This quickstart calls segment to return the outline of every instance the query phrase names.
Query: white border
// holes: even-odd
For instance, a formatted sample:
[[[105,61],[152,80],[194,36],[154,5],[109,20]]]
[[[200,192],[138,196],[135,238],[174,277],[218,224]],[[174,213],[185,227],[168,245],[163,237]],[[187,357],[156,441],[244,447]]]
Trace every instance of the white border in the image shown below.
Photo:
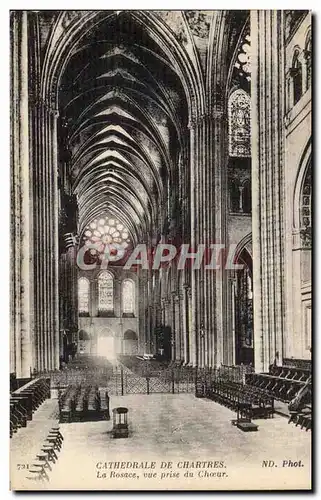
[[[0,449],[1,477],[1,488],[2,498],[11,498],[11,494],[8,489],[9,481],[9,428],[7,398],[9,386],[9,249],[10,233],[9,218],[10,214],[9,201],[10,192],[9,161],[9,139],[10,135],[9,118],[9,9],[54,10],[67,9],[76,10],[83,9],[87,10],[112,8],[113,3],[105,0],[86,2],[82,1],[58,0],[54,2],[18,1],[10,2],[2,2],[0,6],[0,58],[2,70],[0,79],[1,141],[1,151],[0,207],[2,234],[2,241],[0,259],[2,265],[0,281],[1,332],[2,338],[0,372],[2,409],[0,415],[1,444]],[[169,9],[211,10],[218,9],[310,9],[317,16],[320,3],[316,0],[307,2],[294,0],[280,1],[248,1],[243,4],[238,1],[211,2],[207,0],[192,1],[188,0],[163,0],[148,2],[142,0],[133,2],[122,0],[116,0],[118,10],[127,9]],[[320,231],[314,239],[315,271],[314,308],[315,312],[314,335],[314,346],[315,380],[314,384],[315,398],[317,398],[317,381],[321,379],[320,375],[321,359],[321,342],[318,338],[319,328],[319,319],[316,312],[320,309],[319,298],[320,268],[317,264],[320,247]],[[314,190],[316,201],[314,219],[314,232],[318,230],[317,224],[320,216],[321,184],[321,176],[318,172],[319,167],[318,156],[318,145],[321,144],[320,130],[315,125],[315,134],[313,143],[315,147],[314,170]],[[317,89],[321,86],[318,80],[321,54],[317,29],[317,21],[315,17],[313,34],[315,54],[314,59],[314,87],[315,91],[314,104],[317,103]],[[319,470],[318,449],[314,456],[315,461],[314,478],[316,487],[318,487],[317,479]],[[320,108],[315,106],[314,111],[315,124],[320,122]],[[318,397],[316,412],[318,420],[314,425],[320,424],[321,411]],[[28,497],[45,498],[45,494],[37,492],[37,496],[30,493]],[[85,493],[85,498],[95,498],[97,494]],[[285,498],[289,495],[281,494],[274,494],[274,498]],[[116,494],[102,492],[102,495],[117,498]],[[265,498],[264,493],[255,495],[255,498]],[[302,493],[294,496],[299,497],[305,497],[309,494]],[[60,498],[68,498],[66,493],[60,493]],[[172,498],[176,498],[178,493],[166,495]],[[225,498],[235,496],[231,493],[223,495]],[[122,497],[130,494],[123,492]],[[158,497],[161,493],[152,493]],[[317,447],[316,439],[313,446]],[[194,498],[200,495],[195,493]]]

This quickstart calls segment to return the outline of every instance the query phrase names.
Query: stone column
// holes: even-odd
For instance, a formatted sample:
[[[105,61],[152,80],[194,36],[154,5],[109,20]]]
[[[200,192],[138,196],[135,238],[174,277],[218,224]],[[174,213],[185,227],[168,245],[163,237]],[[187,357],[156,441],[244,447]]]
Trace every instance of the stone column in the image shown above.
[[[181,333],[182,335],[181,326],[181,311],[182,313],[181,304],[181,297],[179,293],[174,294],[174,302],[175,324],[175,359],[180,361],[182,358],[181,352],[182,344]]]
[[[269,366],[277,358],[281,363],[283,355],[284,315],[284,285],[283,281],[284,263],[284,239],[283,216],[284,182],[284,122],[284,54],[283,11],[251,10],[251,53],[252,75],[251,93],[252,101],[252,206],[253,252],[254,330],[255,371],[267,371]]]
[[[49,253],[47,245],[48,245],[48,227],[49,223],[48,208],[48,199],[49,195],[48,190],[48,172],[49,168],[48,161],[48,110],[46,102],[40,102],[40,117],[39,130],[41,131],[42,139],[40,143],[40,154],[38,167],[39,173],[42,177],[41,208],[40,216],[42,220],[42,233],[40,236],[42,254],[42,258],[40,263],[43,273],[43,282],[42,293],[40,299],[43,316],[43,370],[49,370],[49,354],[50,350],[49,337],[50,326],[49,317],[49,279],[48,274],[49,268],[47,259]]]
[[[152,302],[153,297],[152,288],[152,278],[150,270],[148,270],[147,273],[147,293],[146,310],[147,314],[146,321],[146,344],[147,352],[151,354],[152,344],[152,318],[153,310],[152,312],[153,307]]]
[[[187,284],[183,284],[182,297],[181,314],[182,318],[182,335],[183,351],[183,355],[184,363],[187,364],[189,363],[189,301],[188,294],[189,288]]]
[[[228,190],[227,187],[227,150],[226,146],[228,138],[226,111],[226,104],[222,95],[216,94],[211,119],[213,128],[209,129],[207,141],[212,144],[209,155],[210,175],[208,181],[208,199],[207,203],[212,209],[213,219],[209,221],[208,231],[209,233],[208,243],[216,243],[226,245],[226,221]],[[209,355],[210,353],[209,365],[213,367],[221,364],[224,360],[225,355],[228,348],[228,337],[230,334],[227,329],[227,320],[228,316],[227,303],[227,272],[225,266],[224,258],[221,258],[224,253],[222,250],[222,255],[218,259],[219,269],[215,271],[209,271],[210,276],[214,274],[212,278],[213,285],[209,280],[208,284],[211,288],[214,284],[214,304],[211,298],[211,308],[208,316],[215,325],[215,330],[211,334],[209,344],[210,348]]]
[[[43,102],[38,95],[33,95],[33,100],[30,106],[30,126],[32,141],[32,151],[30,156],[32,163],[34,204],[33,209],[33,227],[30,231],[33,236],[36,249],[33,266],[34,286],[35,354],[37,367],[39,371],[57,369],[59,365],[60,324],[59,317],[59,247],[58,204],[57,127],[57,113],[51,106],[50,102]]]
[[[114,310],[115,316],[119,318],[120,338],[120,343],[119,341],[120,349],[120,353],[123,355],[128,353],[125,353],[124,333],[123,316],[123,307],[122,284],[122,278],[118,278],[114,280],[115,288],[114,306]]]
[[[164,303],[164,324],[165,326],[169,326],[170,324],[170,318],[169,320],[170,312],[170,300],[167,298],[165,298]]]
[[[200,245],[205,245],[205,255],[200,269],[192,269],[192,323],[190,349],[191,362],[194,366],[204,357],[206,366],[214,366],[222,362],[224,325],[223,316],[223,272],[222,268],[214,270],[204,268],[210,259],[210,245],[214,243],[224,243],[225,239],[223,217],[225,212],[224,207],[222,172],[222,165],[224,158],[224,134],[223,107],[217,103],[212,114],[200,117],[191,124],[191,235],[192,251],[196,252]],[[201,323],[206,333],[205,341],[200,342],[200,335]],[[206,354],[200,351],[206,349]]]
[[[239,189],[240,196],[239,201],[239,212],[243,213],[244,209],[243,211],[243,198],[244,186],[240,186]]]
[[[52,296],[53,318],[53,369],[59,369],[60,343],[59,299],[59,209],[58,170],[58,144],[57,127],[58,111],[54,109],[51,112],[51,125],[52,147],[52,164],[51,175],[52,197],[52,264],[53,268],[52,273]]]
[[[176,322],[175,306],[176,296],[176,292],[172,290],[171,295],[171,305],[170,309],[171,313],[170,312],[171,320],[171,358],[172,360],[176,360]]]
[[[78,245],[74,244],[72,248],[72,282],[71,280],[72,286],[72,316],[73,326],[75,330],[74,333],[78,330],[78,276],[77,259]]]
[[[228,347],[225,360],[224,358],[224,363],[230,365],[235,365],[235,334],[236,336],[235,327],[235,305],[236,283],[236,278],[230,276],[228,279],[228,295],[227,310],[229,311],[228,326],[229,337],[228,338]]]
[[[155,286],[153,292],[153,316],[152,314],[153,322],[153,327],[152,331],[153,335],[153,339],[154,347],[156,348],[157,341],[156,340],[155,333],[155,329],[161,326],[161,298],[160,275],[158,269],[157,271],[154,271],[155,281]]]
[[[199,238],[198,229],[198,222],[197,211],[199,203],[198,182],[198,173],[199,169],[198,160],[198,136],[196,123],[195,121],[190,123],[190,161],[191,165],[190,172],[190,181],[191,223],[191,247],[194,251]],[[190,343],[190,362],[192,366],[197,366],[197,345],[198,325],[199,323],[197,305],[199,301],[198,292],[198,275],[195,271],[191,271],[191,289],[192,293],[191,298],[191,320]]]
[[[90,298],[89,309],[89,313],[91,317],[97,317],[98,313],[98,288],[97,277],[95,276],[91,276],[89,281],[90,285]]]
[[[122,307],[122,279],[115,278],[114,281],[114,311],[115,317],[123,318],[122,317],[123,312]]]
[[[52,182],[53,178],[52,174],[53,166],[53,141],[51,125],[52,111],[53,110],[49,109],[46,117],[47,123],[47,153],[46,188],[47,202],[46,211],[48,228],[49,230],[47,234],[47,244],[45,260],[47,268],[47,290],[48,298],[47,302],[48,306],[48,370],[52,370],[54,363],[54,355],[55,351],[54,344],[54,327],[53,323],[54,307],[54,260],[53,225],[54,221],[53,212],[53,187]]]
[[[60,258],[61,263],[60,270],[60,295],[61,325],[66,329],[71,341],[73,340],[71,334],[74,335],[78,329],[78,282],[77,253],[78,249],[75,243],[71,244],[68,237],[69,233],[67,233],[67,248],[65,248],[63,253]]]
[[[147,275],[145,270],[139,269],[138,273],[138,283],[139,295],[137,304],[139,313],[139,344],[140,354],[146,352],[147,344],[147,339],[146,335],[147,329],[146,318],[146,314],[145,314],[147,306]]]
[[[16,372],[17,377],[30,377],[30,372],[35,366],[33,356],[34,327],[33,306],[33,227],[32,223],[33,201],[33,171],[29,167],[29,110],[28,87],[28,11],[16,11],[11,14],[11,46],[12,50],[11,87],[13,102],[11,124],[11,155],[12,159],[11,176],[12,239],[11,296],[12,303],[11,310],[11,370]]]
[[[165,309],[165,300],[167,299],[163,298],[161,300],[161,325],[164,326],[165,324],[165,314],[166,316]]]

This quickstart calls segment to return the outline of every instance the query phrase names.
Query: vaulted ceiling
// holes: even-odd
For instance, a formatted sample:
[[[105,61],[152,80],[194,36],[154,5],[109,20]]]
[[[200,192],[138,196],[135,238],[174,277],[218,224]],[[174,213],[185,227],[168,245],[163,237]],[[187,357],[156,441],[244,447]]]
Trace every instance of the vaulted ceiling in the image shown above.
[[[163,223],[163,207],[167,205],[169,192],[173,187],[177,162],[187,124],[187,105],[182,85],[167,56],[149,36],[144,27],[129,13],[124,11],[112,15],[88,31],[74,47],[60,83],[59,98],[59,110],[61,118],[61,132],[66,138],[65,144],[70,153],[69,167],[73,191],[77,194],[79,211],[79,230],[80,236],[91,221],[104,214],[115,217],[128,228],[132,242],[142,241]]]

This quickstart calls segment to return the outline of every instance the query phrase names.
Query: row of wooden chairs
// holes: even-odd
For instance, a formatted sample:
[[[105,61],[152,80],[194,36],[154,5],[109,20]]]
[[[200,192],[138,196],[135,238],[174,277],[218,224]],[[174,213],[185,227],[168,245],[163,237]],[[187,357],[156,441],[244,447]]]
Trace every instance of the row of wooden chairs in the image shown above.
[[[218,378],[214,380],[209,384],[206,384],[205,397],[213,400],[235,411],[239,410],[243,415],[249,418],[266,418],[273,417],[274,411],[274,399],[259,389],[247,386],[241,383]]]
[[[33,420],[32,419],[33,412],[48,398],[50,398],[50,379],[37,379],[27,384],[25,388],[23,387],[12,393],[10,397],[10,437],[17,432],[19,428],[27,426],[27,421]]]
[[[66,423],[71,422],[90,421],[103,419],[108,421],[110,418],[109,405],[109,398],[107,390],[99,390],[97,385],[79,385],[68,387],[65,394],[59,397],[59,402],[60,422]]]
[[[19,428],[27,426],[27,411],[24,398],[11,398],[10,401],[10,438],[17,432]]]
[[[81,390],[81,385],[74,386],[72,385],[67,388],[66,393],[59,394],[58,398],[58,402],[60,417],[60,422],[66,423],[72,421],[72,415],[74,414],[76,407],[76,400]]]
[[[288,366],[284,366],[270,365],[269,370],[269,375],[276,376],[281,378],[285,378],[289,380],[295,380],[299,381],[304,382],[308,379],[311,373],[311,371],[310,370],[301,368]]]
[[[308,406],[298,411],[296,411],[290,412],[290,417],[288,421],[288,423],[294,422],[293,423],[297,426],[299,426],[307,431],[312,429],[312,408]]]
[[[305,383],[305,381],[301,380],[293,379],[264,373],[260,374],[253,373],[246,375],[246,384],[259,388],[263,390],[275,398],[284,402],[290,402],[296,394]]]
[[[37,453],[35,460],[29,465],[27,479],[32,481],[49,482],[49,473],[52,469],[53,464],[55,464],[58,459],[58,454],[61,450],[64,439],[60,431],[59,425],[56,427],[52,427],[42,445],[39,453]]]

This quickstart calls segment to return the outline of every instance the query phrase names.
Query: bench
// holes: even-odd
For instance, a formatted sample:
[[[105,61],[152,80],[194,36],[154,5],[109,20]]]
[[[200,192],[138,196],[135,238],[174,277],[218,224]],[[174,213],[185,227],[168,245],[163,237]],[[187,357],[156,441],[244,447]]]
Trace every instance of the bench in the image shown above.
[[[11,393],[10,400],[10,437],[21,427],[26,427],[27,421],[31,421],[33,413],[46,398],[50,397],[50,379],[42,378],[29,381],[28,383],[22,386],[15,391]]]
[[[276,399],[286,403],[290,402],[292,400],[302,387],[304,387],[311,374],[308,369],[286,366],[279,366],[271,365],[268,373],[250,373],[245,376],[246,384],[257,388],[261,389]]]
[[[268,418],[273,417],[274,411],[274,399],[259,388],[247,386],[242,383],[218,378],[213,379],[210,383],[206,382],[205,396],[214,401],[235,411],[241,407],[247,418]]]

